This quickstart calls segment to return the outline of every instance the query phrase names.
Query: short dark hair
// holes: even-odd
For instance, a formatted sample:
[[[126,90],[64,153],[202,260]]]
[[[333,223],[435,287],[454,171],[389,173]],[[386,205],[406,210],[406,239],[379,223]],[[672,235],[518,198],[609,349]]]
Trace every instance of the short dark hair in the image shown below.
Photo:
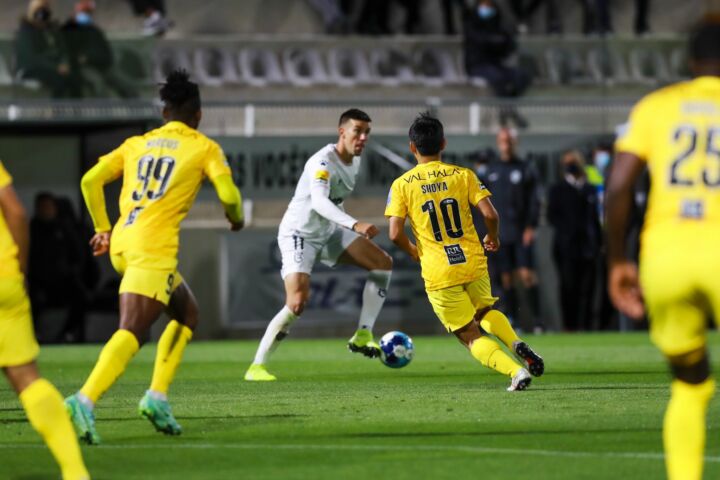
[[[189,117],[194,115],[201,109],[201,103],[199,89],[197,84],[189,80],[189,73],[183,69],[177,69],[169,73],[166,79],[165,83],[160,84],[161,87],[159,92],[161,100],[164,102],[166,108],[175,115],[182,117]]]
[[[422,112],[414,121],[410,127],[409,132],[410,141],[415,145],[419,153],[424,156],[431,156],[439,154],[442,150],[444,137],[444,129],[442,123],[428,112]]]
[[[720,23],[716,22],[703,22],[693,29],[690,37],[689,46],[689,56],[691,60],[706,61],[716,61],[720,62]]]
[[[339,119],[338,126],[341,126],[349,120],[356,120],[368,122],[371,122],[371,119],[368,114],[363,111],[356,108],[352,108],[342,113]]]

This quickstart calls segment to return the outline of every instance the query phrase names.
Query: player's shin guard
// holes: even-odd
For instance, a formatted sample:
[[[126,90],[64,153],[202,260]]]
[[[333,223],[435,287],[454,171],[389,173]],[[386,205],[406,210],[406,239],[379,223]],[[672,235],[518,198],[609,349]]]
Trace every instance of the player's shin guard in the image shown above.
[[[474,341],[470,347],[471,355],[483,365],[507,376],[514,376],[522,367],[506,354],[494,340],[486,336],[482,336]]]
[[[376,319],[385,301],[392,272],[389,270],[370,270],[363,292],[363,302],[358,325],[358,329],[365,329],[372,331]]]
[[[262,338],[255,357],[253,364],[257,364],[264,365],[267,361],[269,355],[276,345],[276,343],[287,335],[291,324],[300,317],[296,315],[285,305],[275,316],[269,324]]]
[[[702,480],[703,461],[706,433],[706,415],[708,404],[713,395],[715,388],[715,380],[709,379],[700,384],[690,384],[677,380],[673,381],[671,388],[671,398],[665,416],[663,433],[666,461],[666,466],[669,480]]]
[[[169,387],[175,376],[178,367],[181,361],[186,346],[191,339],[193,334],[191,329],[175,320],[169,322],[159,340],[157,350],[152,380],[150,388],[151,391],[167,394]]]
[[[41,435],[60,467],[64,479],[77,479],[90,478],[83,461],[75,433],[67,414],[61,395],[50,382],[42,378],[35,381],[21,392],[19,397],[29,420],[34,429]]]
[[[94,403],[111,387],[116,380],[124,371],[131,359],[139,349],[139,344],[137,339],[130,331],[121,329],[116,332],[106,344],[103,349],[93,370],[80,391],[84,395]]]
[[[520,340],[510,323],[507,317],[503,313],[494,309],[487,312],[483,317],[479,325],[487,332],[493,335],[503,342],[507,347],[512,349],[513,342]]]

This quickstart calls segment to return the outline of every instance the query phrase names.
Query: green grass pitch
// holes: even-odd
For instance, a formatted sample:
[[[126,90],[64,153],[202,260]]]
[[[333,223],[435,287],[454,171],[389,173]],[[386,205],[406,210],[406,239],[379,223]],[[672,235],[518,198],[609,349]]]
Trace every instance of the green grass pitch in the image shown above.
[[[551,335],[526,338],[546,360],[546,375],[535,380],[527,392],[507,393],[508,379],[482,367],[452,337],[415,337],[416,357],[408,367],[396,371],[347,351],[344,340],[287,340],[276,353],[270,368],[280,379],[274,383],[257,384],[241,381],[257,342],[198,342],[191,344],[169,397],[185,433],[178,437],[164,437],[137,415],[136,406],[150,380],[155,345],[144,347],[115,386],[104,396],[95,413],[103,445],[82,448],[94,479],[484,479],[664,479],[661,438],[662,415],[668,398],[669,377],[660,355],[650,344],[646,334]],[[59,478],[52,458],[30,426],[6,382],[0,385],[0,478],[29,480]],[[45,347],[40,358],[42,372],[65,394],[73,393],[88,375],[101,346]],[[711,403],[705,478],[720,478],[719,396]],[[711,348],[717,357],[720,337],[712,335]]]

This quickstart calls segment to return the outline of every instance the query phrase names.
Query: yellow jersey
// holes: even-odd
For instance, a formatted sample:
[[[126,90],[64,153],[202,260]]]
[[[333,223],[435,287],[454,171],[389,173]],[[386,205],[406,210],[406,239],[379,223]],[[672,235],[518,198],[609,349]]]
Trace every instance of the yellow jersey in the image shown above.
[[[5,221],[5,217],[0,210],[0,278],[14,277],[20,275],[19,263],[17,258],[18,252],[18,248]],[[12,184],[12,178],[4,167],[0,160],[0,190]]]
[[[708,228],[717,229],[720,235],[720,77],[700,77],[691,81],[683,82],[660,89],[643,98],[632,110],[628,123],[623,127],[615,146],[616,151],[633,154],[646,162],[651,177],[651,186],[642,237],[643,249],[647,243],[663,242],[684,243],[688,234],[688,226],[692,230],[700,227],[706,235]]]
[[[178,249],[180,224],[191,207],[205,177],[212,179],[231,172],[221,148],[218,144],[196,130],[180,122],[173,121],[144,135],[128,138],[118,149],[98,159],[107,165],[117,177],[123,174],[123,183],[119,201],[120,217],[113,230],[111,241],[111,253],[118,254],[128,250],[141,252],[160,257],[176,257]]]
[[[394,181],[389,194],[385,215],[403,218],[408,217],[417,245],[426,290],[436,290],[471,282],[487,274],[487,262],[482,245],[474,227],[470,208],[491,194],[471,170],[437,161],[418,165]]]

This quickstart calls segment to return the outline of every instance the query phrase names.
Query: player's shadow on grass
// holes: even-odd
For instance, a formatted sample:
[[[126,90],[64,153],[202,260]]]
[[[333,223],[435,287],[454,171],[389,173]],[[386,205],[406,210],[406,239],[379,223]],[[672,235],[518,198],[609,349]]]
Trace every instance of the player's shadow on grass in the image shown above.
[[[638,433],[654,433],[661,432],[662,428],[658,427],[656,428],[615,429],[583,429],[582,431],[574,430],[537,430],[515,431],[487,431],[459,432],[455,431],[441,432],[378,432],[341,434],[330,437],[349,438],[393,438],[414,437],[418,438],[429,437],[472,437],[481,435],[485,436],[492,435],[505,437],[510,436],[545,435],[589,434],[617,434],[621,432],[624,434],[629,432]]]
[[[246,419],[287,419],[309,417],[312,415],[302,414],[270,414],[268,415],[214,415],[206,416],[178,415],[175,417],[179,420],[220,420],[235,419],[239,420]],[[103,422],[109,421],[120,422],[135,421],[140,419],[140,417],[133,415],[125,417],[106,417],[98,416],[96,421]],[[17,420],[11,420],[14,422]],[[23,419],[22,421],[27,421]]]

